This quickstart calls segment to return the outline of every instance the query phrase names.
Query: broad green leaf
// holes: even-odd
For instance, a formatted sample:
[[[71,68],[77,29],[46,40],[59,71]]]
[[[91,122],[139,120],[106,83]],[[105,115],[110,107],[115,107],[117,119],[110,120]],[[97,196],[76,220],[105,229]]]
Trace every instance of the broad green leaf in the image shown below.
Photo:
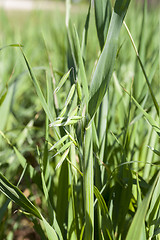
[[[115,4],[114,11],[113,11],[107,36],[105,44],[102,52],[99,59],[94,73],[93,76],[91,84],[89,100],[88,109],[91,118],[92,118],[100,105],[108,87],[112,74],[114,66],[117,51],[118,43],[118,39],[123,20],[125,16],[130,0],[117,0]]]

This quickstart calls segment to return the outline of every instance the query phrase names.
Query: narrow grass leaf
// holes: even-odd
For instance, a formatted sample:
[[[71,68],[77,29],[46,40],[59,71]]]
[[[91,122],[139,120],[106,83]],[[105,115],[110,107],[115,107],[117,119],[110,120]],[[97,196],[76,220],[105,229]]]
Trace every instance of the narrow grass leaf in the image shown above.
[[[63,154],[55,169],[56,170],[62,165],[67,156],[69,152],[69,147]]]
[[[68,114],[68,119],[66,123],[67,125],[68,122],[68,120],[69,122],[71,118],[77,114],[78,110],[78,105],[75,109]]]
[[[49,151],[53,150],[53,149],[57,148],[67,140],[68,136],[69,135],[66,135],[64,136],[51,147]]]
[[[69,176],[68,163],[66,160],[61,167],[60,172],[58,184],[57,189],[57,204],[55,208],[56,210],[56,217],[61,230],[63,236],[64,236],[64,232],[66,232],[64,225],[64,224],[68,224],[65,222],[67,221],[66,216],[68,215],[66,215],[68,211],[68,206],[69,188]],[[65,236],[64,239],[66,239]]]
[[[94,238],[94,203],[93,176],[93,153],[92,134],[92,126],[90,125],[85,131],[83,147],[84,160],[83,173],[83,179],[84,185],[83,183],[84,196],[85,216],[85,224],[86,222],[85,229],[85,239],[89,240],[93,240]]]
[[[156,155],[160,156],[160,151],[159,151],[154,148],[150,146],[148,146]]]
[[[15,146],[12,145],[12,144],[5,134],[0,130],[0,135],[6,140],[10,147],[11,146],[15,152],[20,163],[23,168],[25,167],[26,163],[26,159],[24,157]]]
[[[69,77],[71,70],[71,69],[64,75],[63,76],[57,86],[55,90],[54,89],[54,93],[57,93],[61,88]]]
[[[55,231],[49,224],[45,219],[43,216],[41,217],[46,231],[48,239],[51,240],[59,240],[59,238],[56,233]]]
[[[90,19],[91,11],[91,0],[90,0],[89,5],[88,11],[86,19],[85,24],[83,31],[82,40],[81,49],[83,50],[81,50],[83,58],[84,59],[85,59],[86,49],[87,44],[88,32]]]
[[[139,40],[139,44],[138,48],[139,56],[140,57],[142,62],[144,62],[145,58],[146,46],[146,37],[147,17],[147,1],[145,0],[143,4],[143,14],[141,27],[140,32]],[[136,99],[140,99],[138,98],[141,97],[141,93],[143,92],[143,86],[144,80],[142,72],[139,66],[139,60],[138,62],[136,58],[135,67],[135,72],[134,81],[133,90],[133,94]]]
[[[62,234],[57,221],[56,217],[55,212],[52,206],[49,195],[45,181],[43,172],[41,172],[42,185],[45,197],[48,203],[49,217],[52,227],[53,226],[59,237],[58,239],[62,240],[63,239]],[[47,225],[45,222],[45,226],[47,227]],[[43,220],[43,217],[42,218]]]
[[[75,74],[77,71],[77,58],[75,49],[74,40],[74,33],[73,26],[71,22],[72,21],[69,21],[67,27],[67,35],[68,39],[67,37],[68,42],[67,55],[68,68],[70,69],[71,67],[73,70],[71,75],[70,73],[70,79],[72,83],[75,81]]]
[[[156,229],[158,226],[158,220],[160,224],[159,214],[160,204],[160,190],[159,192],[160,186],[160,177],[155,188],[151,201],[149,211],[148,211],[146,219],[149,220],[149,222],[148,220],[150,226],[149,231],[149,237],[152,238]]]
[[[78,102],[81,103],[82,99],[82,89],[78,80],[76,83],[77,94],[78,96]]]
[[[0,48],[0,51],[5,48],[10,47],[23,47],[23,45],[19,44],[8,44],[10,45],[6,45]]]
[[[10,202],[10,199],[7,199],[0,208],[0,221],[1,223],[3,219],[7,209]]]
[[[65,105],[66,106],[70,103],[72,98],[75,91],[75,84],[73,84],[70,90],[66,100]]]
[[[133,182],[131,170],[129,169],[125,166],[121,167],[119,167],[118,171],[115,176],[116,180],[115,184],[114,185],[114,191],[113,208],[112,219],[114,226],[118,226],[117,233],[118,236],[122,233],[125,226],[125,221],[129,206],[131,201],[132,195],[132,182]]]
[[[55,155],[52,157],[54,157],[58,155],[63,152],[70,147],[73,142],[71,141],[67,143],[62,146],[56,153],[57,154],[53,154]]]
[[[145,70],[145,68],[142,62],[137,49],[135,43],[131,34],[125,22],[124,21],[124,25],[126,29],[130,39],[133,47],[136,53],[137,58],[141,67],[143,73],[147,84],[149,90],[154,104],[158,115],[159,117],[159,106],[157,101],[155,97],[155,95],[152,89],[150,82],[150,80],[149,80]]]
[[[103,228],[103,232],[105,229],[107,236],[108,237],[110,237],[108,238],[113,240],[115,239],[114,235],[112,222],[110,218],[107,206],[105,201],[103,197],[96,186],[94,186],[94,193],[98,201],[98,203],[102,213]]]
[[[83,60],[81,51],[79,39],[78,34],[76,30],[76,28],[74,28],[75,32],[75,36],[74,38],[77,54],[78,58],[78,62],[79,68],[80,77],[82,84],[84,94],[85,98],[85,102],[86,104],[88,103],[89,93],[88,89],[88,85],[85,69]]]
[[[134,102],[135,104],[138,108],[143,114],[148,121],[149,123],[152,127],[157,133],[160,137],[160,129],[157,123],[151,116],[151,115],[148,114],[141,106],[135,99],[132,95],[131,98]],[[129,95],[130,95],[127,91],[123,88],[125,92]]]
[[[108,29],[112,12],[110,0],[95,0],[94,2],[95,4],[95,8],[94,6],[95,12],[95,16],[97,32],[98,37],[101,49],[102,50],[104,45],[107,34]]]
[[[10,109],[12,105],[12,99],[14,95],[14,85],[16,84],[12,84],[8,89],[7,95],[6,95],[4,100],[0,107],[0,116],[2,116],[4,117],[1,117],[0,122],[0,128],[3,132],[5,128],[7,123],[10,111]]]
[[[0,173],[0,191],[4,193],[4,194],[18,205],[24,209],[26,211],[32,215],[33,215],[39,218],[40,219],[42,219],[40,214],[36,207],[31,203],[17,187],[12,184]]]
[[[35,76],[29,63],[21,47],[21,51],[26,64],[31,78],[35,87],[37,94],[41,102],[42,106],[48,117],[51,122],[53,122],[53,116],[45,99],[42,92],[39,84]]]
[[[58,117],[57,120],[51,123],[50,126],[51,127],[65,126],[70,125],[76,124],[78,121],[82,120],[83,117],[81,116],[74,116],[70,118],[64,117]]]
[[[14,145],[13,148],[21,165],[23,168],[25,167],[26,163],[26,159],[24,157]],[[32,165],[31,164],[31,166],[32,166]]]
[[[64,130],[68,135],[70,139],[74,144],[77,148],[78,146],[77,142],[71,134],[64,128]]]
[[[93,147],[94,151],[97,152],[98,151],[100,146],[97,132],[96,127],[94,122],[93,121],[92,129],[92,133]]]
[[[77,171],[80,175],[81,176],[83,177],[83,173],[74,165],[76,164],[74,164],[67,158],[66,157],[67,162]]]
[[[83,240],[84,238],[85,225],[86,224],[84,224],[81,230],[80,236],[80,240]]]
[[[106,132],[107,128],[107,116],[109,107],[108,100],[108,94],[107,91],[103,99],[99,109],[99,115],[98,130],[98,134],[100,149],[100,153],[99,158],[100,156],[101,161],[103,161],[103,159],[105,151]]]
[[[147,194],[144,198],[140,205],[139,206],[137,211],[130,226],[126,239],[127,240],[131,240],[129,239],[135,240],[140,239],[143,229],[143,224],[142,224],[145,220],[146,214],[149,207],[149,205],[156,187],[160,177],[160,172],[159,172],[155,180]]]
[[[104,47],[99,59],[94,73],[93,76],[90,89],[90,94],[89,98],[88,111],[90,115],[91,119],[92,118],[100,105],[108,87],[112,74],[114,66],[117,51],[118,43],[118,39],[123,20],[125,16],[130,0],[125,1],[127,0],[120,1],[122,0],[117,0],[115,4],[114,11],[113,11],[107,36]]]
[[[5,88],[0,91],[0,106],[1,106],[5,99],[8,92],[8,86],[5,87]]]

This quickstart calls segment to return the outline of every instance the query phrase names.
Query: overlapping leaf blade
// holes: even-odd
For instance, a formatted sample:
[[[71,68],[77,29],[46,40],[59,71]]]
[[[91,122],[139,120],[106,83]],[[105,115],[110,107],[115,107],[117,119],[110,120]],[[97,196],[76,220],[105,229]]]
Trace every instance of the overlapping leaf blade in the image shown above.
[[[111,16],[111,5],[110,0],[96,0],[94,1],[95,5],[95,16],[97,32],[100,45],[102,51],[104,45],[107,34],[108,29]]]
[[[135,240],[140,239],[143,229],[143,225],[142,223],[143,221],[144,223],[147,211],[147,210],[149,207],[149,205],[155,190],[158,186],[159,189],[160,181],[160,172],[159,172],[151,188],[143,200],[138,208],[138,209],[134,217],[130,227],[127,235],[126,240],[131,240],[129,239]],[[155,200],[157,199],[156,197]]]
[[[36,207],[31,203],[17,187],[12,184],[0,173],[0,188],[1,192],[2,192],[9,198],[24,209],[24,210],[33,215],[39,218],[40,219],[42,219],[40,214]]]
[[[126,13],[130,0],[125,1],[127,0],[121,1],[122,0],[117,0],[115,4],[114,11],[113,11],[107,36],[106,41],[98,62],[94,73],[93,76],[91,84],[89,100],[88,109],[91,118],[92,118],[100,105],[104,96],[110,81],[112,74],[114,66],[117,51],[118,43],[118,39],[122,23]]]

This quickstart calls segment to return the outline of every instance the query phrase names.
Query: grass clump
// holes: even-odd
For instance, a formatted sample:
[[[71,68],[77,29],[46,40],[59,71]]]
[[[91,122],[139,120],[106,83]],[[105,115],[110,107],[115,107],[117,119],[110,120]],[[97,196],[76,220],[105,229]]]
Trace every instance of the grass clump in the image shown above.
[[[0,230],[2,239],[14,239],[15,233],[19,226],[15,224],[23,214],[30,220],[41,239],[122,239],[131,240],[159,239],[159,189],[160,185],[159,160],[159,97],[157,89],[159,76],[157,68],[159,64],[157,22],[153,25],[153,13],[146,0],[142,8],[137,8],[139,16],[135,10],[135,4],[128,1],[116,0],[114,4],[108,0],[104,1],[95,1],[94,7],[89,3],[85,19],[75,18],[70,13],[70,1],[66,1],[66,18],[55,15],[54,22],[50,16],[39,12],[31,16],[31,22],[26,21],[26,26],[32,26],[26,31],[20,28],[16,35],[12,32],[12,28],[4,29],[3,38],[1,38],[2,46],[7,46],[5,49],[1,48],[1,67],[0,110],[1,121],[0,126],[0,160],[0,189],[3,194],[0,198]],[[37,22],[41,25],[42,34],[36,29]],[[24,46],[17,44],[8,45],[12,42],[21,42]],[[126,23],[123,22],[126,15]]]

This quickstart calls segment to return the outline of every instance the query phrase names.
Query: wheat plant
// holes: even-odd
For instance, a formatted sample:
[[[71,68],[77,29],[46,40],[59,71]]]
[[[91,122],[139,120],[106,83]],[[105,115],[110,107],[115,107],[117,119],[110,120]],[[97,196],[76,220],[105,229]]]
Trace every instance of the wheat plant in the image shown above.
[[[4,194],[0,195],[0,239],[14,239],[14,233],[20,226],[15,224],[22,215],[26,216],[32,224],[40,239],[59,240],[94,240],[144,240],[151,239],[156,240],[160,238],[160,205],[159,138],[160,134],[159,121],[159,95],[158,90],[159,82],[159,52],[158,17],[154,16],[152,8],[147,6],[147,0],[143,5],[133,3],[128,0],[97,0],[89,2],[88,10],[79,21],[72,16],[72,6],[70,0],[66,0],[66,17],[59,20],[56,14],[54,26],[50,23],[48,14],[47,20],[42,16],[42,33],[35,34],[36,30],[31,27],[26,34],[32,37],[24,45],[22,36],[19,44],[7,43],[0,48],[1,60],[0,113],[0,191]],[[13,36],[12,29],[8,29],[8,36]],[[31,44],[36,45],[31,52],[30,48]],[[55,50],[51,50],[55,39]],[[3,21],[7,17],[2,13]],[[53,37],[50,33],[54,29]],[[12,42],[19,42],[14,38]],[[158,14],[159,4],[156,11]],[[57,24],[58,20],[61,28]],[[10,58],[6,57],[5,52]]]

